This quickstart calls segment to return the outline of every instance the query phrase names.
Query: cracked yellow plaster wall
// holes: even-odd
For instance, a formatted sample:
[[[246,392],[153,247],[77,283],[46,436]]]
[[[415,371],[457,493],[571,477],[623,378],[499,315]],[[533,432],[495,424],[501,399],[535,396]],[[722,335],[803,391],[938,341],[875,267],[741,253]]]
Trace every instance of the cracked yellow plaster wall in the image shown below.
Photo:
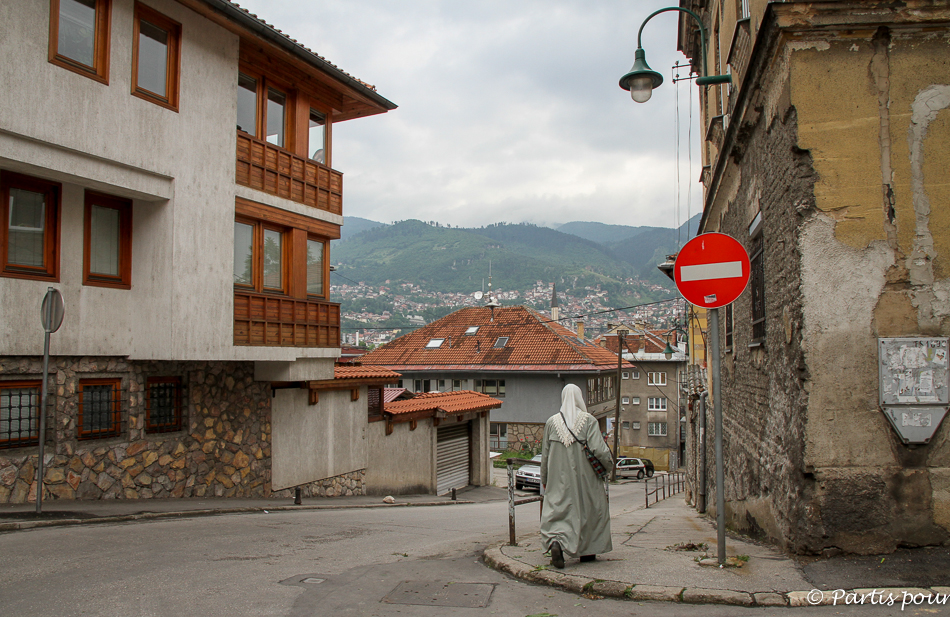
[[[794,50],[790,59],[791,101],[798,113],[799,147],[810,151],[818,177],[815,187],[816,207],[836,220],[835,238],[853,248],[865,248],[871,241],[885,239],[881,182],[879,130],[880,123],[877,93],[869,76],[869,68],[874,52],[866,40],[842,40],[822,41],[820,45]]]

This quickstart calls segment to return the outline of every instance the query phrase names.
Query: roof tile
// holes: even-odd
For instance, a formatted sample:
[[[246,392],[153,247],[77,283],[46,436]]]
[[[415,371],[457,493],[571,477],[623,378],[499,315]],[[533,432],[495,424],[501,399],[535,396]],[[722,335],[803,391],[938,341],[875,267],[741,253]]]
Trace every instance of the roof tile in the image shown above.
[[[483,366],[506,367],[519,371],[542,370],[557,370],[558,366],[569,367],[573,370],[601,369],[617,365],[617,355],[589,340],[583,340],[573,331],[524,306],[495,308],[493,316],[488,307],[463,308],[424,327],[405,335],[362,356],[360,361],[369,365],[381,365],[393,368],[411,366],[445,366],[478,368]],[[445,339],[438,348],[426,348],[431,339]],[[508,341],[500,348],[493,347],[500,337],[508,337]],[[479,326],[478,331],[471,335],[464,334],[470,326]]]
[[[410,399],[403,400],[386,403],[384,409],[386,413],[396,415],[416,412],[441,411],[450,414],[454,414],[498,408],[502,405],[502,401],[481,393],[470,391],[454,391],[450,392],[434,392],[419,394]]]

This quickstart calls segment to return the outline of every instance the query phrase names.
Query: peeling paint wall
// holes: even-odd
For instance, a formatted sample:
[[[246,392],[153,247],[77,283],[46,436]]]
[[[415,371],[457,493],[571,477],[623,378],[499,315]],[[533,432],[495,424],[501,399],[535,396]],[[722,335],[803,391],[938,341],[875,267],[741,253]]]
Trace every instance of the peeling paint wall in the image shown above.
[[[890,552],[898,547],[950,543],[950,423],[945,420],[928,445],[903,446],[879,407],[878,337],[950,336],[950,29],[950,9],[943,3],[921,5],[912,11],[901,5],[867,1],[860,13],[847,2],[778,4],[752,11],[764,53],[745,94],[747,102],[730,121],[736,129],[708,186],[704,231],[726,232],[750,247],[748,226],[756,212],[762,212],[765,263],[766,339],[761,347],[748,347],[751,304],[748,290],[733,306],[736,342],[732,351],[722,354],[727,523],[732,527],[770,539],[798,553],[817,553],[833,547],[856,553]],[[710,482],[708,502],[714,502],[714,485]]]

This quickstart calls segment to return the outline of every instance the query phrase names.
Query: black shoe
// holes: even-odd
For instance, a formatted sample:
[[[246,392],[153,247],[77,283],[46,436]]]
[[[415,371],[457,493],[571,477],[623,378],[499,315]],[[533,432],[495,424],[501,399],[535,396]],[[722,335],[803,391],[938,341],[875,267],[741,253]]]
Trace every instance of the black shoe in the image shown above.
[[[563,569],[565,565],[562,549],[558,541],[552,542],[550,550],[551,554],[551,564],[558,569]]]
[[[585,555],[580,557],[580,562],[591,562],[596,561],[596,555]]]

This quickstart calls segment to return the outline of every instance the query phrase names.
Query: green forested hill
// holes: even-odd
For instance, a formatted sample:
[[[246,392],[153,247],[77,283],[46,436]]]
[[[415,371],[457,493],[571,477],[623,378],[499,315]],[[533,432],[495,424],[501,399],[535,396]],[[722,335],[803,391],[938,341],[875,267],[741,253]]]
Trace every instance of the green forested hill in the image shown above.
[[[414,283],[429,291],[469,293],[481,289],[483,279],[487,279],[490,259],[494,288],[500,290],[525,290],[533,287],[536,281],[555,282],[565,292],[599,284],[610,292],[611,301],[620,302],[633,297],[652,299],[668,297],[669,293],[623,284],[622,279],[637,277],[640,268],[621,259],[609,248],[579,237],[528,224],[498,224],[476,229],[436,227],[416,220],[410,220],[366,230],[333,244],[330,261],[337,266],[339,274],[354,281],[361,281],[372,285]]]

